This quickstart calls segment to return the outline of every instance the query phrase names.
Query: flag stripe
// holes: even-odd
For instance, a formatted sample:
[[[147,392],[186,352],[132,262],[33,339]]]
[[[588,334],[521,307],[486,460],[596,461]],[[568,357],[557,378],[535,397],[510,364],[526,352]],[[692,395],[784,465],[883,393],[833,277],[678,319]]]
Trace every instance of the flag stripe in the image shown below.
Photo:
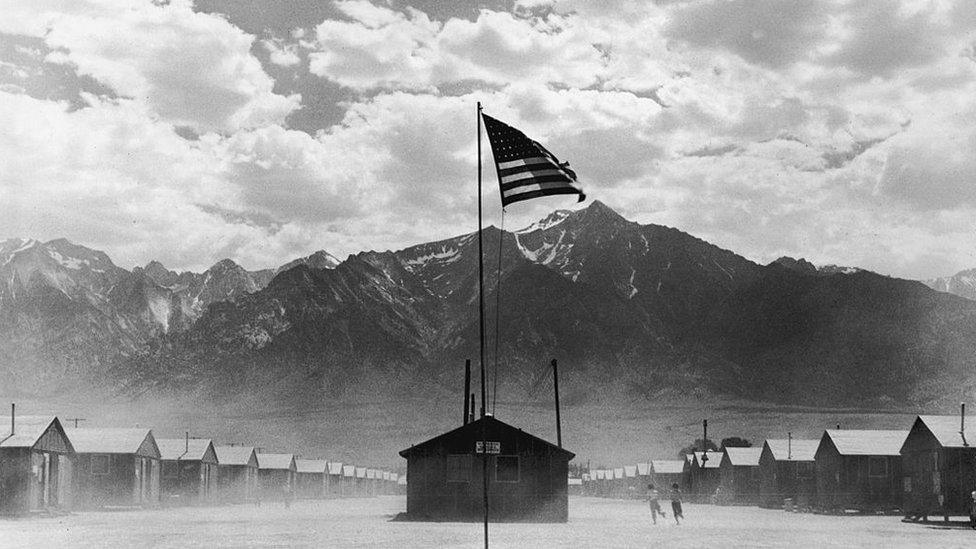
[[[541,190],[548,190],[562,188],[566,188],[575,192],[579,192],[579,188],[567,187],[566,183],[559,181],[561,182],[541,182],[528,184],[508,189],[503,189],[502,194],[504,198],[509,198],[529,192]]]
[[[500,178],[504,178],[512,175],[541,170],[542,169],[548,169],[559,170],[566,175],[566,177],[572,180],[575,180],[575,173],[568,169],[567,167],[546,162],[548,163],[532,164],[497,171]]]
[[[503,175],[501,178],[502,188],[504,189],[506,184],[532,178],[547,176],[556,175],[562,178],[562,180],[569,181],[569,179],[563,171],[558,169],[541,169],[521,172],[510,175]]]
[[[516,202],[552,195],[573,194],[581,194],[578,190],[567,187],[561,187],[563,188],[558,188],[543,190],[537,190],[526,193],[520,194],[510,198],[502,197],[503,207]]]
[[[499,170],[506,170],[512,168],[529,165],[540,164],[550,164],[551,162],[547,157],[532,157],[531,158],[527,158],[503,162],[499,162],[497,166]]]
[[[576,183],[569,180],[563,175],[546,175],[535,177],[531,179],[502,184],[500,189],[503,193],[509,190],[527,185],[531,185],[537,183],[557,183],[566,186],[570,186],[579,189],[579,185]]]

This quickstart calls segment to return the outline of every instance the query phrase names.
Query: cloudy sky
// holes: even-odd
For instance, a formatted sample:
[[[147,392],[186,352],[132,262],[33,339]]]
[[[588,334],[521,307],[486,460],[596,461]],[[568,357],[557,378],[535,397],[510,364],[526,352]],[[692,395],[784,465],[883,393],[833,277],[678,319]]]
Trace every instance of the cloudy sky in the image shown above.
[[[632,220],[673,226],[763,263],[782,255],[803,256],[819,264],[855,265],[902,277],[933,277],[976,266],[976,3],[969,0],[604,0],[451,0],[273,0],[242,2],[231,0],[0,0],[0,237],[66,238],[105,251],[126,268],[157,258],[172,268],[200,270],[227,256],[250,268],[273,266],[322,248],[340,256],[366,249],[389,249],[475,230],[476,101],[483,101],[487,113],[519,127],[571,163],[592,198],[602,200]],[[574,201],[568,196],[510,205],[504,224],[515,229]],[[485,203],[490,223],[499,223],[499,201],[492,168],[486,161]]]

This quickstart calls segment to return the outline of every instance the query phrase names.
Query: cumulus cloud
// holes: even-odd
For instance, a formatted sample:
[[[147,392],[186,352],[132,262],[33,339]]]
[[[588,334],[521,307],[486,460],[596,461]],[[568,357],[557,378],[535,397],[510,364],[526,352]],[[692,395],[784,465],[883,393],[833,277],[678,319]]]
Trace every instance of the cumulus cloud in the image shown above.
[[[349,20],[326,20],[316,28],[315,50],[309,55],[311,72],[349,87],[360,89],[399,87],[414,89],[432,89],[447,83],[475,80],[495,85],[504,85],[515,81],[554,82],[576,87],[583,87],[596,83],[596,75],[602,63],[600,53],[592,44],[593,37],[580,34],[566,20],[556,16],[546,19],[518,17],[509,13],[483,11],[475,21],[451,19],[444,23],[431,20],[425,13],[412,9],[401,12],[362,1],[347,1],[336,4]]]
[[[57,51],[49,60],[74,65],[80,74],[87,75],[110,87],[119,95],[142,101],[160,117],[175,124],[192,127],[201,132],[214,131],[230,132],[280,122],[300,105],[300,96],[283,96],[273,93],[274,82],[262,69],[259,62],[250,52],[254,38],[219,17],[194,12],[190,1],[176,0],[165,4],[128,0],[95,0],[72,2],[40,0],[36,2],[5,2],[0,8],[4,15],[0,24],[0,32],[43,37],[46,45]]]
[[[828,23],[830,0],[809,0],[792,4],[786,10],[783,2],[776,0],[699,0],[676,5],[672,8],[665,32],[672,39],[695,46],[727,49],[754,63],[775,67],[780,67],[808,57],[825,37],[824,29]]]
[[[268,52],[270,60],[273,64],[285,67],[291,67],[299,64],[301,59],[298,53],[298,44],[287,44],[274,40],[262,40],[261,43]]]
[[[966,2],[819,0],[784,7],[782,2],[727,0],[644,1],[519,0],[512,12],[485,9],[464,20],[420,11],[400,2],[335,1],[326,20],[287,39],[248,35],[223,18],[194,12],[187,0],[164,4],[119,0],[40,1],[4,4],[0,30],[43,39],[47,59],[96,79],[114,92],[76,105],[31,98],[30,76],[1,89],[0,192],[15,199],[2,205],[0,233],[38,237],[69,236],[136,264],[156,256],[177,267],[201,267],[227,255],[254,267],[271,266],[322,247],[340,255],[368,248],[393,248],[473,230],[476,147],[474,105],[528,133],[574,167],[591,197],[606,201],[632,219],[673,225],[762,262],[790,254],[823,263],[853,264],[901,276],[934,276],[971,266],[976,197],[969,184],[976,176],[976,64],[971,59],[976,17]],[[526,224],[569,201],[556,198],[512,205],[505,214],[508,228]],[[486,143],[484,196],[490,222],[498,223],[498,198]],[[303,132],[289,127],[301,98]],[[281,89],[299,90],[308,97],[282,95]]]

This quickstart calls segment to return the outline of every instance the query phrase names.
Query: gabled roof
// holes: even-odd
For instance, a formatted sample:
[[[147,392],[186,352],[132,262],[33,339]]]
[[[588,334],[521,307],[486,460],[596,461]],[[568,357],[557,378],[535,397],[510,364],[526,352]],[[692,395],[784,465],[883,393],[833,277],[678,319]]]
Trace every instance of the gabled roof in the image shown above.
[[[613,478],[616,479],[620,479],[624,478],[624,469],[621,467],[617,468],[613,468]]]
[[[605,471],[601,469],[599,469],[594,471],[595,476],[595,480],[605,480]]]
[[[773,458],[777,461],[814,461],[817,448],[819,445],[819,439],[767,439],[763,445],[769,447]]]
[[[676,474],[684,472],[687,461],[683,460],[652,460],[651,465],[654,473],[661,474]]]
[[[397,480],[397,484],[400,485],[404,485],[404,487],[407,483],[407,475],[402,475],[404,476],[400,476]]]
[[[9,433],[9,422],[0,435],[0,448],[35,448],[44,450],[74,452],[73,446],[65,433],[60,421],[54,416],[38,416],[24,415],[15,417],[14,434]]]
[[[375,479],[377,475],[377,471],[373,469],[367,468],[366,474],[366,478],[369,479]]]
[[[64,430],[77,453],[126,454],[138,454],[141,447],[147,457],[160,458],[160,451],[150,429],[146,428],[69,428]]]
[[[367,476],[367,468],[363,467],[356,467],[355,470],[355,474],[356,478],[366,478]]]
[[[826,430],[823,437],[831,441],[841,455],[859,455],[896,456],[900,455],[900,450],[906,439],[909,431],[905,430]]]
[[[734,466],[758,466],[763,449],[762,447],[749,447],[745,448],[729,447],[725,449],[725,453],[730,464]]]
[[[390,480],[394,482],[397,482],[399,479],[399,474],[397,473],[390,473]]]
[[[693,463],[695,459],[695,457],[694,453],[688,453],[690,454],[685,454],[685,459],[689,464],[689,465]]]
[[[976,430],[968,428],[964,431],[965,439],[960,433],[960,416],[945,416],[925,415],[923,416],[918,416],[913,427],[919,422],[933,434],[941,446],[945,447],[958,448],[971,447],[976,445]],[[970,424],[975,420],[970,417]]]
[[[637,473],[637,465],[632,465],[630,466],[624,466],[624,476],[628,478],[636,477]]]
[[[257,467],[257,460],[255,448],[250,446],[238,446],[215,446],[215,452],[220,465],[245,466]]]
[[[328,474],[333,475],[341,475],[343,468],[343,464],[339,462],[328,462]]]
[[[155,439],[160,452],[160,459],[165,460],[198,461],[203,461],[217,463],[217,458],[212,443],[211,439],[189,438],[191,439],[180,438],[178,439]]]
[[[466,424],[399,452],[401,457],[408,458],[412,453],[437,444],[459,437],[469,438],[474,441],[480,438],[480,434],[484,431],[489,433],[503,431],[509,431],[546,447],[556,453],[562,454],[571,461],[575,454],[499,420],[492,416],[486,416]]]
[[[342,475],[345,477],[356,477],[356,467],[353,465],[344,465],[342,471]]]
[[[295,462],[296,468],[296,472],[302,473],[325,474],[328,465],[326,460],[304,459],[296,459]]]
[[[695,458],[694,463],[696,463],[698,467],[708,469],[719,468],[723,454],[720,452],[711,450],[706,452],[694,452]],[[703,461],[703,457],[707,456],[707,459]]]
[[[296,469],[294,456],[293,454],[263,453],[258,453],[257,456],[259,469],[266,470],[290,470],[294,471]]]

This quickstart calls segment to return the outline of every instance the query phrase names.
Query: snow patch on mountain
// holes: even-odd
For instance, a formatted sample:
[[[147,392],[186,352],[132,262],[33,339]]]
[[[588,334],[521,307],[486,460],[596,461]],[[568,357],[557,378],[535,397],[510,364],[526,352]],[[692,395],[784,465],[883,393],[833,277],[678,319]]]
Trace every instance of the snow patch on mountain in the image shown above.
[[[4,248],[9,242],[16,242],[12,246],[17,246],[16,248],[7,253],[0,267],[5,266],[12,261],[17,254],[34,246],[40,243],[34,239],[16,239],[14,240],[9,240],[2,243]]]
[[[152,316],[159,325],[162,326],[164,333],[169,331],[169,321],[171,313],[171,302],[163,297],[158,295],[153,295],[148,297],[148,307]]]
[[[440,251],[429,253],[405,260],[403,265],[410,271],[424,266],[430,261],[435,260],[441,263],[452,263],[458,261],[461,257],[458,248],[452,248],[442,247]]]
[[[537,231],[551,228],[561,223],[567,219],[572,212],[569,210],[557,210],[542,220],[535,222],[522,229],[515,231],[515,234],[526,234]]]
[[[634,281],[636,273],[636,269],[631,268],[631,272],[628,283],[629,288],[628,293],[628,299],[632,299],[638,292],[638,289],[634,285]]]
[[[84,266],[89,266],[90,264],[88,260],[84,260],[71,257],[65,257],[57,251],[53,250],[47,250],[49,256],[61,265],[69,269],[76,270],[80,270],[84,264]]]

